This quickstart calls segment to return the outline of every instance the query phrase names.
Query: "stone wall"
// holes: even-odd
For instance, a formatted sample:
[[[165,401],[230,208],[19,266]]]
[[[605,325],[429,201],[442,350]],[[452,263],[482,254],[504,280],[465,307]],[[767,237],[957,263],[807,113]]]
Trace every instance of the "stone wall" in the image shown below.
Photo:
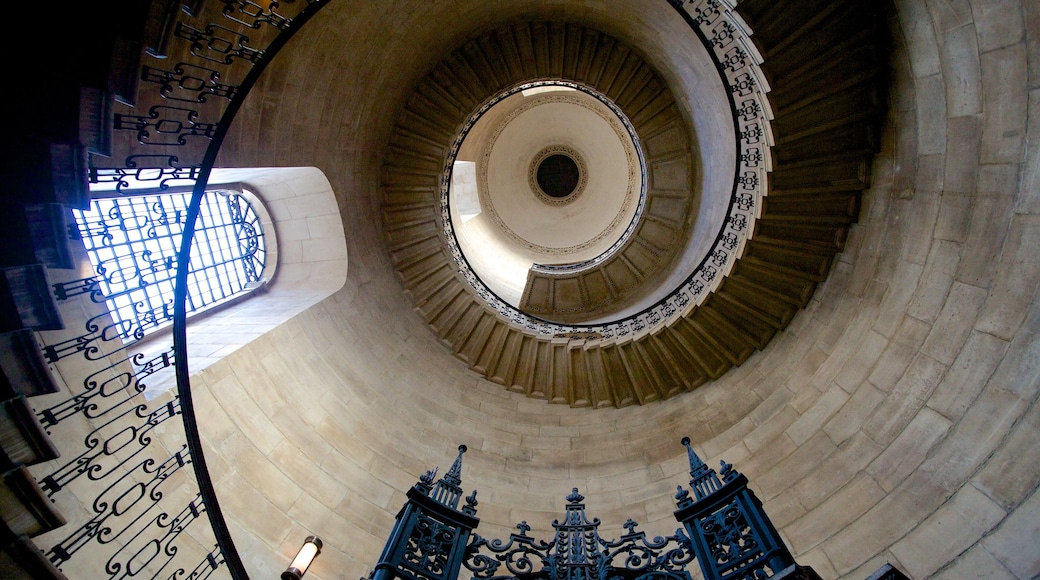
[[[682,92],[682,47],[669,46],[668,26],[682,26],[666,2],[511,2],[492,12],[483,1],[330,4],[280,55],[244,108],[219,162],[223,166],[315,165],[324,171],[337,194],[348,240],[348,284],[337,294],[202,372],[194,381],[203,431],[221,499],[250,572],[260,578],[282,570],[307,534],[321,535],[326,547],[311,571],[315,578],[358,577],[374,562],[408,488],[427,468],[450,465],[457,444],[466,443],[463,486],[479,489],[481,534],[501,538],[521,519],[545,537],[572,486],[581,489],[591,515],[602,517],[604,536],[617,536],[629,516],[655,534],[674,531],[671,495],[687,469],[680,437],[688,434],[711,465],[724,458],[746,474],[798,558],[827,578],[863,578],[887,560],[914,576],[1028,578],[1040,574],[1040,406],[1040,310],[1035,295],[1040,272],[1040,5],[1036,0],[896,0],[890,27],[894,44],[890,109],[870,191],[841,260],[805,310],[767,348],[721,379],[666,402],[617,410],[572,409],[525,398],[481,379],[449,354],[412,310],[388,261],[380,227],[379,161],[394,115],[418,77],[461,40],[490,25],[526,15],[580,20],[645,49],[645,56]]]

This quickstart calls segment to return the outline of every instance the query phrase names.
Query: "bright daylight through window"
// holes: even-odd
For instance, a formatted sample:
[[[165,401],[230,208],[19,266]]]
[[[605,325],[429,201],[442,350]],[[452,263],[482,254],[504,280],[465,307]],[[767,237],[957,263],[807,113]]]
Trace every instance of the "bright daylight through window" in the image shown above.
[[[74,210],[80,233],[111,313],[123,340],[136,340],[148,332],[172,323],[177,254],[191,193],[94,198],[88,211]],[[187,309],[189,314],[214,306],[256,286],[263,279],[266,253],[265,240],[258,215],[244,195],[232,190],[207,191],[202,201],[189,263]]]

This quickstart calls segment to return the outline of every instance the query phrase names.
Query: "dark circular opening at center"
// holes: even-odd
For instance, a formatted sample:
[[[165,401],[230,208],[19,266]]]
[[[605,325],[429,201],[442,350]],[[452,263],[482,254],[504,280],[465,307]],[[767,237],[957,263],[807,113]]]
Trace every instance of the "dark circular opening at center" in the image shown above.
[[[575,161],[566,155],[558,154],[553,154],[542,160],[538,167],[536,176],[538,185],[545,194],[554,198],[563,198],[573,193],[579,184],[580,176],[580,171]]]

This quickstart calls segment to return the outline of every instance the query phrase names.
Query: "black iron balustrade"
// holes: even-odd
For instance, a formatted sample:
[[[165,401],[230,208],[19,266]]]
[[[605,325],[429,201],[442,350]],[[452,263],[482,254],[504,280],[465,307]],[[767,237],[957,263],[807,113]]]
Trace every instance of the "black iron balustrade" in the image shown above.
[[[70,391],[64,400],[47,402],[35,411],[38,422],[61,447],[62,459],[38,480],[40,490],[60,504],[81,504],[86,513],[75,515],[52,546],[42,546],[46,558],[63,570],[75,570],[87,577],[128,577],[205,578],[223,569],[235,579],[247,576],[222,516],[205,463],[191,401],[185,331],[187,312],[201,304],[189,304],[189,256],[200,251],[222,256],[212,261],[235,267],[243,287],[263,277],[263,240],[255,214],[234,195],[206,193],[207,182],[222,140],[249,91],[272,58],[327,0],[281,0],[259,3],[248,0],[196,0],[186,11],[174,10],[159,51],[145,51],[136,74],[140,80],[134,108],[116,111],[111,127],[130,139],[112,139],[118,148],[111,159],[92,154],[86,171],[91,185],[121,196],[143,188],[151,194],[176,186],[191,189],[190,201],[175,207],[151,198],[143,211],[129,211],[133,198],[118,199],[119,207],[69,233],[71,239],[90,243],[92,233],[107,250],[123,244],[100,261],[95,275],[54,285],[54,294],[67,319],[83,320],[82,332],[66,331],[44,336],[44,359],[59,369]],[[207,250],[208,219],[196,224],[206,196],[223,204],[229,242]],[[145,355],[139,352],[139,341],[149,329],[173,322],[173,349]],[[147,401],[144,380],[159,372],[177,372],[178,390]],[[146,299],[140,291],[163,284],[173,287],[172,296]],[[162,231],[175,238],[161,250],[133,244],[145,240],[154,241]],[[128,317],[114,319],[101,305],[120,298]],[[76,569],[87,551],[91,561],[104,561],[104,571]],[[211,295],[205,302],[224,299],[223,291],[206,287],[205,274],[199,281]],[[211,532],[193,522],[208,519]],[[181,420],[184,434],[170,428]],[[225,253],[231,246],[238,250],[235,256]]]
[[[125,350],[144,337],[146,330],[167,322],[172,319],[171,303],[164,303],[151,310],[138,312],[138,321],[113,321],[110,312],[105,312],[95,315],[86,322],[83,334],[62,340],[57,340],[43,347],[43,354],[48,362],[53,363],[76,354],[82,354],[89,362],[103,359]]]
[[[407,580],[455,580],[462,565],[471,531],[480,523],[476,513],[476,491],[466,498],[464,507],[460,510],[457,506],[462,495],[461,480],[462,455],[468,449],[462,444],[457,457],[448,472],[435,483],[436,469],[427,472],[407,493],[408,500],[397,515],[396,522],[385,547],[371,575],[369,580],[389,580],[402,577]]]
[[[74,564],[76,555],[88,549],[105,561],[103,573],[113,579],[141,575],[173,577],[186,574],[192,578],[206,578],[225,561],[218,548],[187,567],[177,561],[177,555],[185,546],[180,535],[207,510],[197,491],[184,492],[182,469],[193,462],[186,443],[164,435],[166,446],[159,444],[154,431],[180,415],[182,408],[178,397],[145,401],[142,394],[145,390],[144,379],[172,366],[174,357],[172,348],[150,358],[140,353],[126,356],[133,344],[111,344],[98,340],[95,352],[82,351],[83,357],[60,363],[97,369],[84,378],[81,385],[70,385],[71,396],[36,411],[38,421],[50,436],[67,441],[83,433],[79,452],[64,445],[64,454],[55,468],[38,478],[39,489],[51,499],[70,492],[84,499],[95,496],[85,507],[89,516],[85,521],[76,521],[57,543],[45,550],[45,557],[60,570]]]
[[[469,559],[464,563],[474,578],[503,580],[508,579],[593,580],[690,580],[691,576],[684,567],[693,560],[690,539],[679,529],[673,536],[648,538],[643,531],[635,531],[639,524],[630,519],[623,526],[628,532],[616,540],[604,540],[599,534],[600,519],[589,520],[585,511],[584,498],[575,487],[566,498],[567,504],[563,522],[554,521],[555,537],[549,542],[537,540],[527,535],[530,527],[525,520],[516,526],[519,532],[510,535],[508,541],[496,540],[488,541],[476,534],[468,549]],[[481,549],[491,552],[491,556],[478,553]]]
[[[145,385],[140,381],[148,376],[172,365],[174,353],[172,348],[148,360],[142,352],[129,356],[130,369],[124,361],[117,362],[102,368],[83,379],[84,390],[63,401],[38,411],[37,414],[42,426],[47,429],[81,413],[88,419],[97,419],[119,408],[125,404],[132,404],[133,399],[145,390]]]
[[[477,525],[475,491],[460,512],[457,506],[461,491],[461,462],[464,445],[448,474],[434,485],[436,470],[426,473],[412,489],[369,580],[457,580],[463,566],[479,580],[692,580],[687,567],[696,559],[705,580],[820,580],[812,569],[797,564],[748,485],[748,479],[723,461],[721,474],[707,467],[693,451],[688,438],[682,438],[690,462],[690,485],[695,497],[678,485],[676,518],[683,526],[671,536],[648,538],[631,518],[622,525],[627,532],[616,539],[607,540],[599,535],[600,519],[587,517],[583,497],[575,487],[567,497],[564,519],[554,521],[555,537],[549,542],[527,535],[532,528],[522,520],[507,540],[484,538],[473,532]]]
[[[798,566],[765,512],[761,503],[749,488],[747,478],[723,461],[719,473],[705,465],[692,449],[689,437],[680,440],[687,450],[690,466],[690,487],[695,494],[692,499],[688,491],[679,486],[676,498],[678,507],[674,515],[685,527],[692,541],[692,551],[698,562],[705,578],[724,580],[762,580],[768,578],[803,579],[810,580],[818,577],[812,569]]]
[[[126,157],[123,167],[111,167],[107,168],[93,167],[88,168],[89,183],[113,187],[120,192],[127,190],[133,185],[164,192],[172,186],[192,186],[198,181],[200,169],[197,165],[182,165],[178,156],[170,155],[137,154]]]

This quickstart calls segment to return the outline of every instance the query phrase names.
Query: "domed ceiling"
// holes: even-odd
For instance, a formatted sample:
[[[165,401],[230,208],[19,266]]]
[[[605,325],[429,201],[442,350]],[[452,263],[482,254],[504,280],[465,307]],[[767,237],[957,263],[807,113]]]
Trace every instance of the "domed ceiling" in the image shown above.
[[[520,307],[529,270],[536,264],[571,266],[608,259],[631,235],[645,201],[645,183],[641,151],[620,111],[608,106],[605,96],[557,84],[521,85],[501,95],[469,130],[452,165],[452,185],[448,193],[452,228],[460,250],[479,278],[498,296],[513,307]],[[474,208],[460,213],[459,204]]]
[[[577,406],[620,406],[666,398],[715,378],[760,349],[789,322],[825,275],[858,211],[858,195],[870,180],[864,171],[873,147],[860,151],[863,139],[825,143],[832,149],[822,159],[809,144],[782,149],[791,169],[770,187],[772,120],[767,74],[746,22],[720,3],[691,16],[687,35],[696,48],[680,94],[632,46],[579,22],[524,20],[488,30],[464,43],[421,79],[398,118],[386,157],[383,180],[385,232],[397,270],[418,311],[453,352],[491,380],[528,395]],[[810,142],[862,89],[835,94],[795,115],[791,125]],[[843,130],[871,134],[875,116],[864,116]],[[875,64],[860,53],[849,53],[847,67],[869,68]],[[875,77],[867,75],[857,82],[873,91]],[[839,179],[850,167],[859,174],[856,181]],[[590,390],[594,383],[611,385],[596,396]]]

